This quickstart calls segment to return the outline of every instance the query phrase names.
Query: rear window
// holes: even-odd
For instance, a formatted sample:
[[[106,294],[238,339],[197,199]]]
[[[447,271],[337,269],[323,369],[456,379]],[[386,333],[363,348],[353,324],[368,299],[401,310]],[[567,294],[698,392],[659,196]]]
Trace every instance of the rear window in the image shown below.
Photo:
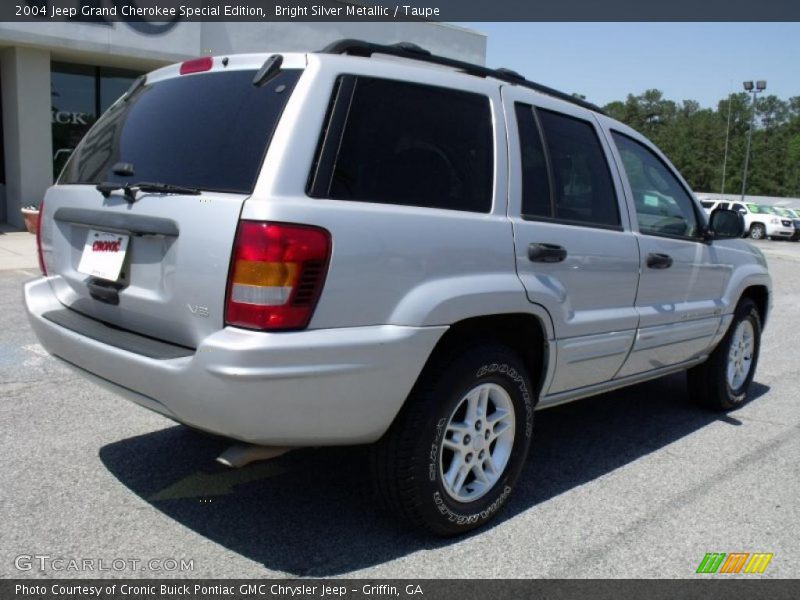
[[[284,70],[260,87],[252,85],[255,70],[239,70],[178,77],[143,86],[128,99],[114,104],[93,126],[69,160],[59,180],[58,184],[96,184],[102,182],[156,182],[223,192],[251,193],[275,126],[300,74],[301,70]],[[135,174],[130,177],[115,175],[110,169],[119,162],[133,164]]]

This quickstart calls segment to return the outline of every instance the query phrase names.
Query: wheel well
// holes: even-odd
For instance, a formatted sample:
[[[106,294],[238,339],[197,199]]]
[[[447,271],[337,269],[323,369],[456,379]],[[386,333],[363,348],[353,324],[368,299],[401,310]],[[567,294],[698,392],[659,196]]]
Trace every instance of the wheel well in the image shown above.
[[[766,322],[769,304],[769,293],[766,287],[767,286],[757,285],[755,286],[751,286],[745,289],[742,294],[742,298],[747,297],[754,301],[757,307],[761,321],[762,328]]]
[[[543,325],[537,317],[529,314],[503,314],[484,316],[466,319],[452,324],[436,345],[426,365],[430,365],[438,359],[457,349],[473,343],[488,342],[494,341],[507,346],[519,355],[527,368],[531,379],[531,386],[538,394],[544,379],[547,355]]]

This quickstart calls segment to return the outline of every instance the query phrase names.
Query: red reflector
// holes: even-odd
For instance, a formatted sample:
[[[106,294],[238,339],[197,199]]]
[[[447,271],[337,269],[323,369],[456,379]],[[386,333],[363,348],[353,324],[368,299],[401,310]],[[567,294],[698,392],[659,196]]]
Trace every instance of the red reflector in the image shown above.
[[[316,227],[242,220],[239,224],[234,245],[226,298],[226,324],[244,328],[270,330],[302,329],[308,326],[324,283],[331,251],[331,239],[328,231]]]
[[[41,230],[44,213],[44,201],[42,201],[39,208],[36,231],[36,238],[38,261],[40,270],[43,275],[47,275],[46,268],[43,257],[41,241]]]
[[[189,60],[180,64],[180,74],[182,75],[207,71],[211,69],[213,65],[213,60],[211,56]]]

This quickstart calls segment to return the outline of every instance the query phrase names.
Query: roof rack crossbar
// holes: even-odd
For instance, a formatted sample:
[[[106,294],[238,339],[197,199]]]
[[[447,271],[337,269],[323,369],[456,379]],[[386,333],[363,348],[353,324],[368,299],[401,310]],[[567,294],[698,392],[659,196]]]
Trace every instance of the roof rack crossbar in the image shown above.
[[[356,39],[340,39],[326,46],[319,52],[327,54],[344,54],[362,57],[370,57],[374,54],[382,54],[430,63],[457,69],[471,75],[481,77],[491,77],[512,84],[522,86],[571,103],[601,114],[605,114],[599,107],[582,99],[538,83],[526,79],[520,74],[505,68],[493,69],[470,63],[433,54],[415,44],[407,42],[401,42],[391,45],[378,44]]]

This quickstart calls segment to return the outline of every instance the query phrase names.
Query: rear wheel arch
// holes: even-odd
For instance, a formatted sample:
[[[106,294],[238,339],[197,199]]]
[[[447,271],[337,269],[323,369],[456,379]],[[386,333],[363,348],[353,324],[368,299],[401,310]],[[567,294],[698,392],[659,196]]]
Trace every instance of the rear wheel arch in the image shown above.
[[[427,369],[436,368],[436,365],[456,351],[465,349],[469,346],[488,343],[498,343],[517,354],[526,367],[531,380],[531,385],[537,400],[546,376],[549,360],[545,325],[537,315],[523,313],[489,315],[468,318],[452,324],[433,349],[420,376],[421,379]]]

